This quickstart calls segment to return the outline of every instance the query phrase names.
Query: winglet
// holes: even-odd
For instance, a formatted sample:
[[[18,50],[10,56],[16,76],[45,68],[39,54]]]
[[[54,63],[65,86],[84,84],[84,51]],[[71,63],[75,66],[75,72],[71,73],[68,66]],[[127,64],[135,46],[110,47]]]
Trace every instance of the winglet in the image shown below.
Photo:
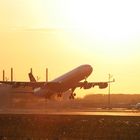
[[[109,83],[115,82],[115,78],[113,78],[113,80],[106,82]]]

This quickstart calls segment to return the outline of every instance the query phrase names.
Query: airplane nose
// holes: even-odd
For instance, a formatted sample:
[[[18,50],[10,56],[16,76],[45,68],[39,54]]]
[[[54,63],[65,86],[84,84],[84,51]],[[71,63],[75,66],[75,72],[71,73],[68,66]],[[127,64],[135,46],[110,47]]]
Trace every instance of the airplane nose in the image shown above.
[[[83,70],[86,71],[87,76],[88,76],[92,73],[93,69],[91,65],[86,65],[85,69]]]
[[[88,70],[90,75],[92,73],[93,69],[90,64],[89,66],[88,64]]]

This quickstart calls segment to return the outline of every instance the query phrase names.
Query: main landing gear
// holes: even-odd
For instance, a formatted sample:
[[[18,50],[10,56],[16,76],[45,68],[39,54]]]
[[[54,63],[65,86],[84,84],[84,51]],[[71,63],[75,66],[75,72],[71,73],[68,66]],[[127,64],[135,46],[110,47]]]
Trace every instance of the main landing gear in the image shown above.
[[[62,95],[63,94],[59,93],[58,92],[57,97],[62,97]]]
[[[73,88],[72,90],[71,88],[71,93],[69,97],[69,99],[74,99],[76,95],[76,93],[74,93],[75,88]]]

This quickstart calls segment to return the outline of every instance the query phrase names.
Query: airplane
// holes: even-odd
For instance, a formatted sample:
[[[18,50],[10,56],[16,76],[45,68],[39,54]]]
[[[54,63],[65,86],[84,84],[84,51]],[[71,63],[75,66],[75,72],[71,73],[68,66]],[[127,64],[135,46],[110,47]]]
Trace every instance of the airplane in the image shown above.
[[[30,82],[26,82],[10,81],[0,81],[0,83],[2,83],[10,85],[14,88],[21,86],[27,87],[25,86],[32,87],[33,89],[33,94],[37,96],[45,97],[46,99],[50,99],[52,95],[57,95],[57,97],[61,97],[64,92],[71,90],[71,95],[70,93],[69,99],[74,99],[74,98],[76,95],[76,93],[74,93],[75,89],[78,88],[89,89],[93,87],[94,88],[95,86],[99,86],[100,89],[104,89],[104,88],[108,87],[108,83],[110,82],[114,82],[114,79],[113,81],[101,82],[88,82],[87,79],[92,72],[93,70],[92,66],[88,64],[83,64],[85,65],[81,65],[57,78],[51,81],[45,82],[37,82],[32,73],[29,73],[29,76]],[[81,81],[84,80],[83,82]]]

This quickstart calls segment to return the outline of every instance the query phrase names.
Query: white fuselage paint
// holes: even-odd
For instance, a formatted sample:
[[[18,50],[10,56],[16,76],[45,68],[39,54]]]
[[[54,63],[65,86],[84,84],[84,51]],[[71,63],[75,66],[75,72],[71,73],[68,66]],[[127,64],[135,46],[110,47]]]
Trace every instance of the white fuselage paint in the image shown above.
[[[61,93],[65,92],[70,89],[74,88],[76,84],[82,80],[83,80],[89,76],[92,72],[93,69],[92,68],[90,65],[82,65],[78,67],[55,79],[51,81],[45,83],[44,86],[45,87],[39,88],[34,89],[34,91],[35,95],[42,96],[44,96],[48,98],[52,96],[54,94],[61,92]],[[48,84],[49,82],[56,83],[60,83],[61,85],[61,87],[59,88],[51,87],[51,88],[49,87],[48,89]]]

